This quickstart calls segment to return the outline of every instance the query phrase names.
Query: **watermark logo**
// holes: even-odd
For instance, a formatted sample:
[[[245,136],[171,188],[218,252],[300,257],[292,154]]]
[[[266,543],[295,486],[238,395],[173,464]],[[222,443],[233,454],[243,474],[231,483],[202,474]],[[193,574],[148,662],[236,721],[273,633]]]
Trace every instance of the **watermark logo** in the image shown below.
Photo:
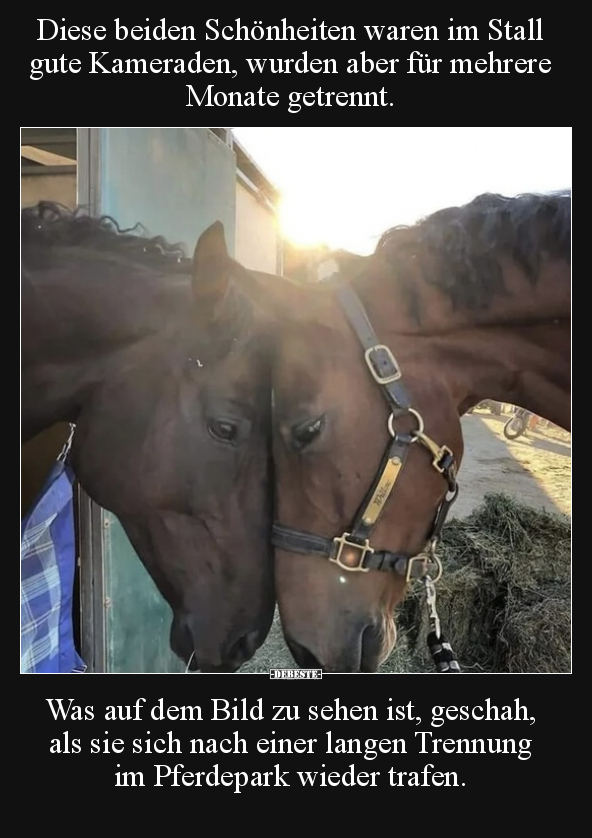
[[[270,679],[322,679],[322,669],[270,669]]]

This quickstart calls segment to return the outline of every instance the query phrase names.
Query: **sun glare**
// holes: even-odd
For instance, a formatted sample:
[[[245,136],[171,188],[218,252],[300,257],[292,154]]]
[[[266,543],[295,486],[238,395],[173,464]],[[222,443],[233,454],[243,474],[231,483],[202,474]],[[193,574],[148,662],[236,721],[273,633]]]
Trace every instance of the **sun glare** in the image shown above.
[[[302,213],[300,202],[296,202],[288,198],[283,198],[280,203],[278,209],[279,221],[282,235],[293,244],[299,247],[312,247],[324,244],[333,247],[330,241],[326,241],[327,228],[322,219],[318,218],[312,207],[309,214]]]
[[[342,248],[364,255],[372,253],[380,236],[386,229],[399,224],[412,224],[425,215],[445,207],[468,202],[478,194],[490,191],[510,195],[528,191],[541,192],[568,187],[571,183],[571,128],[565,128],[288,128],[234,128],[235,135],[280,190],[282,199],[278,214],[282,233],[295,245],[305,247],[325,245],[332,249]]]
[[[332,250],[343,249],[363,255],[373,252],[377,240],[383,230],[377,222],[371,236],[362,225],[352,228],[348,204],[344,205],[343,196],[332,197],[328,189],[323,200],[311,200],[307,191],[299,189],[293,185],[289,193],[283,196],[278,207],[278,218],[282,235],[294,245],[298,247],[309,248],[320,246],[325,246]]]

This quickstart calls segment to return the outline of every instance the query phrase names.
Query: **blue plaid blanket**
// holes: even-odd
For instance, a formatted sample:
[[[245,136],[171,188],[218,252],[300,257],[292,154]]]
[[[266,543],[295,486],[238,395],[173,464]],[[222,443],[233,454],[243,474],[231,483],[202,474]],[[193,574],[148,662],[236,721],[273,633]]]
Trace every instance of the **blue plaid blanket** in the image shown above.
[[[63,462],[57,460],[38,498],[21,523],[21,673],[78,673],[86,671],[86,666],[77,653],[74,645],[72,605],[76,555],[74,534],[73,491],[74,474]]]

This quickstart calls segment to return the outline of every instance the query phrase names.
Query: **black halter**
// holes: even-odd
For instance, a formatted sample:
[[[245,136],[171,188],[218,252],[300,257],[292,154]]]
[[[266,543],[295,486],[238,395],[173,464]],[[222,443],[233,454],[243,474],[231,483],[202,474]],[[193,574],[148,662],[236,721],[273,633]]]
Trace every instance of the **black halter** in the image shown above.
[[[448,447],[438,445],[425,434],[423,420],[419,412],[412,408],[409,396],[401,381],[401,371],[393,354],[387,346],[380,344],[361,302],[352,287],[345,285],[338,289],[337,294],[344,311],[364,350],[364,357],[370,373],[381,388],[391,412],[388,421],[388,428],[392,438],[384,454],[376,477],[361,505],[349,530],[332,539],[305,533],[275,523],[271,534],[274,546],[287,551],[327,558],[344,570],[364,572],[371,570],[393,571],[403,576],[407,582],[413,579],[428,576],[435,582],[440,578],[442,570],[440,561],[435,552],[436,544],[450,508],[458,493],[454,455]],[[411,444],[419,441],[432,455],[432,465],[447,481],[448,491],[437,511],[430,536],[423,552],[414,556],[402,553],[374,550],[370,545],[369,537],[404,466]],[[394,430],[394,420],[406,414],[413,414],[419,427],[406,435]]]

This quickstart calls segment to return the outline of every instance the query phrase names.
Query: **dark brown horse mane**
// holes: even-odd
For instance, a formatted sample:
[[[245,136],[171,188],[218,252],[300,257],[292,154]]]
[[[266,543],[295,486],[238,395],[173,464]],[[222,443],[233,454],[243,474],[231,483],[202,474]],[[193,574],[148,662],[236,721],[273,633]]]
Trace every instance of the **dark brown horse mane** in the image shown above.
[[[82,207],[72,210],[55,202],[44,201],[21,210],[21,237],[24,262],[28,247],[49,253],[53,247],[82,247],[102,253],[116,253],[152,268],[159,267],[186,273],[191,266],[181,243],[169,244],[163,236],[148,237],[144,228],[139,223],[131,228],[121,229],[116,221],[110,216],[92,217]]]
[[[412,315],[419,319],[419,302],[409,267],[411,259],[418,259],[425,280],[446,293],[456,309],[478,310],[488,306],[493,296],[505,292],[500,256],[510,257],[519,265],[532,283],[536,283],[542,254],[571,262],[571,190],[543,195],[527,194],[511,197],[485,193],[463,206],[446,208],[433,213],[411,226],[400,226],[389,229],[379,239],[375,252],[395,268],[395,278],[408,298]]]
[[[116,220],[107,215],[92,218],[82,206],[72,210],[55,202],[41,201],[37,205],[21,209],[22,262],[25,267],[44,267],[51,263],[57,248],[76,248],[87,251],[90,257],[96,256],[100,259],[110,253],[151,270],[191,276],[192,260],[186,257],[184,246],[180,243],[171,244],[162,236],[147,237],[144,227],[139,223],[133,227],[122,229]],[[213,357],[231,349],[235,352],[248,351],[256,342],[266,347],[265,336],[260,335],[253,326],[254,316],[250,306],[246,304],[240,290],[233,286],[228,290],[225,321],[207,334],[208,349]],[[172,285],[167,287],[171,295],[175,295],[176,290]],[[186,312],[187,307],[184,301],[181,308]],[[200,348],[202,355],[207,350]],[[163,313],[159,312],[159,322]]]

